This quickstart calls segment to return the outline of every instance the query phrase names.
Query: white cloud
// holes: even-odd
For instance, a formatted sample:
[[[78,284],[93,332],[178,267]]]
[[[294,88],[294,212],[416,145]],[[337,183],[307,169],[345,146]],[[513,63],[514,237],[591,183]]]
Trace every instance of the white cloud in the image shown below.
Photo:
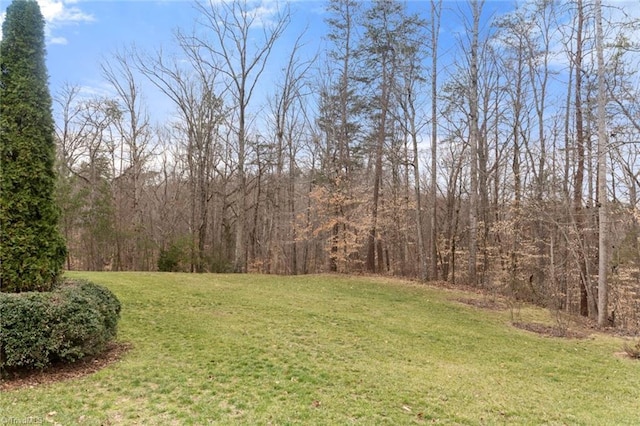
[[[55,34],[56,30],[66,26],[95,21],[95,18],[90,14],[86,13],[76,6],[72,6],[79,0],[37,0],[46,23],[45,31],[48,43],[53,44],[67,44],[68,42],[66,38]],[[0,15],[0,26],[5,21],[6,11]],[[2,37],[0,33],[0,41]]]
[[[85,22],[95,21],[93,16],[82,11],[79,7],[70,5],[77,3],[73,0],[37,0],[47,24],[54,26],[59,26]]]
[[[253,21],[252,28],[258,28],[267,27],[276,23],[280,12],[279,3],[275,0],[256,0],[247,2],[247,7],[246,12],[249,19]]]
[[[93,16],[84,12],[79,7],[71,5],[76,3],[76,0],[37,0],[46,23],[45,31],[48,43],[53,44],[64,45],[68,44],[68,40],[64,37],[56,34],[57,30],[63,27],[71,25],[75,25],[80,23],[91,22],[95,20]]]
[[[68,40],[64,37],[50,37],[49,42],[51,44],[64,45],[68,44]]]
[[[84,85],[80,87],[79,94],[81,98],[87,100],[95,98],[110,98],[115,96],[114,90],[112,86],[107,83],[103,81],[95,81],[90,85]]]

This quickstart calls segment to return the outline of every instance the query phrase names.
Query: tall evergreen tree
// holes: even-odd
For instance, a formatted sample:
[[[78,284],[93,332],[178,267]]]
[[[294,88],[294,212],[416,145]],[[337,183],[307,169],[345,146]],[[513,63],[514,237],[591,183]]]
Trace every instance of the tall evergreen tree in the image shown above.
[[[51,97],[49,92],[45,56],[44,19],[36,0],[15,0],[7,9],[0,46],[0,290],[6,292],[49,291],[58,278],[64,263],[66,251],[65,243],[58,229],[59,212],[54,201],[55,180],[54,167],[55,152]]]

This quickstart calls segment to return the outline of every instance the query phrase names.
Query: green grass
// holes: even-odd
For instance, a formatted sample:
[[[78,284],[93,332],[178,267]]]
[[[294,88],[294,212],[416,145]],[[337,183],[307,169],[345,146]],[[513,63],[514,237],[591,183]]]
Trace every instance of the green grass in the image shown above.
[[[201,275],[145,273],[72,273],[112,288],[124,306],[118,340],[132,343],[133,349],[119,362],[90,376],[37,388],[11,391],[0,396],[0,418],[39,418],[62,424],[305,424],[612,424],[637,424],[640,420],[640,363],[613,355],[621,350],[622,340],[598,334],[579,341],[543,337],[509,326],[509,312],[486,311],[452,301],[461,293],[379,279],[324,276],[287,277],[244,275]],[[545,311],[528,310],[540,317]]]

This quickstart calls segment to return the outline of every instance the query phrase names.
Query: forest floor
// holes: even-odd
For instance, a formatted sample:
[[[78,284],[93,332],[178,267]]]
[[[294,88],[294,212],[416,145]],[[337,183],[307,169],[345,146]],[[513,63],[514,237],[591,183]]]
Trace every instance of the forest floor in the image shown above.
[[[439,424],[636,424],[640,405],[640,363],[618,355],[626,339],[590,330],[590,325],[556,320],[545,310],[528,306],[515,306],[500,298],[454,288],[442,289],[399,280],[369,277],[315,276],[287,277],[248,275],[201,275],[145,273],[71,273],[108,286],[122,300],[123,311],[118,340],[103,356],[78,364],[10,378],[0,382],[0,415],[15,422],[26,419],[62,424],[345,424]]]

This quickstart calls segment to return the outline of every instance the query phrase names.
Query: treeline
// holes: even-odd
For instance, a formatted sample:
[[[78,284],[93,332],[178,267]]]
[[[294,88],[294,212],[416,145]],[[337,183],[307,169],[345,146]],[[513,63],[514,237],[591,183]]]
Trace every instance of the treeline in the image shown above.
[[[310,57],[302,33],[283,56],[284,34],[289,41],[292,12],[285,7],[264,22],[249,2],[238,1],[197,4],[200,19],[194,32],[176,31],[176,55],[131,50],[116,53],[101,66],[112,95],[87,97],[77,86],[66,86],[57,95],[60,188],[58,194],[69,251],[68,269],[245,272],[304,274],[329,271],[377,273],[472,284],[565,311],[640,328],[640,249],[639,244],[640,130],[637,27],[622,11],[593,1],[529,1],[506,15],[485,18],[480,2],[469,2],[454,13],[444,10],[441,0],[411,4],[392,1],[331,0],[326,4],[327,30],[323,51]],[[172,121],[153,126],[142,91],[151,84],[176,107]],[[441,38],[442,16],[457,16],[461,30],[454,43]],[[264,73],[275,62],[282,74]]]

